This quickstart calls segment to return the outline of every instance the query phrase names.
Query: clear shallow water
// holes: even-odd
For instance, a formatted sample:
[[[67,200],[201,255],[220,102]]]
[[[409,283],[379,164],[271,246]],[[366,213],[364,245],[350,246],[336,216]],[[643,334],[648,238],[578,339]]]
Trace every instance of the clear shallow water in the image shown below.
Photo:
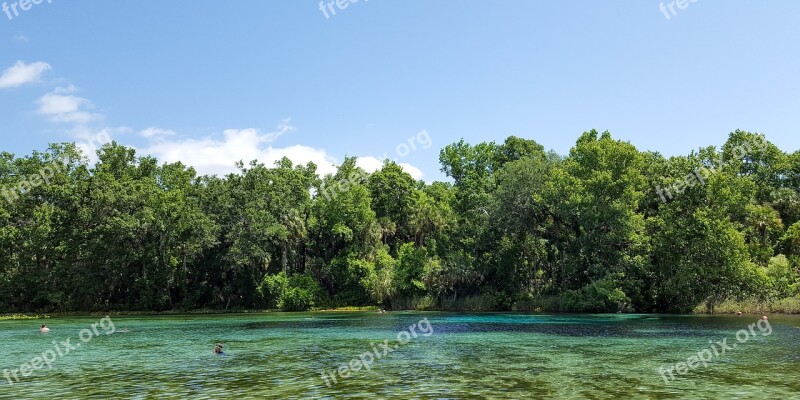
[[[800,316],[775,316],[770,319],[771,335],[756,328],[745,343],[736,343],[736,332],[755,322],[757,317],[705,316],[486,314],[410,313],[277,313],[212,316],[112,317],[116,333],[108,336],[98,324],[99,335],[81,343],[79,332],[102,318],[53,318],[45,321],[52,330],[48,335],[37,332],[40,321],[0,321],[0,341],[7,349],[0,361],[0,371],[16,369],[47,350],[53,350],[69,337],[71,346],[81,346],[39,370],[13,384],[0,375],[0,399],[56,398],[69,399],[118,399],[395,398],[501,399],[506,398],[669,399],[673,398],[728,399],[773,398],[800,399]],[[667,384],[656,370],[684,361],[725,338],[737,347]],[[333,374],[337,367],[376,349],[382,357],[371,366],[327,386],[320,373]],[[433,333],[426,337],[421,331],[405,345],[398,345],[397,334],[425,317],[430,323]],[[224,341],[226,354],[220,357],[212,353],[215,341]],[[384,357],[381,343],[388,339],[392,352]]]

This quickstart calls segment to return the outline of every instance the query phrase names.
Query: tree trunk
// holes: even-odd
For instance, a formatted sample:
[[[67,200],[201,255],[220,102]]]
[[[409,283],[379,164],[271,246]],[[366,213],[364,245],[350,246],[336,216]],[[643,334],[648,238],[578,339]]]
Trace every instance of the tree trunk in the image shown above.
[[[282,245],[282,258],[281,260],[283,273],[288,275],[287,269],[288,261],[288,257],[287,253],[288,251],[288,247],[285,241]]]

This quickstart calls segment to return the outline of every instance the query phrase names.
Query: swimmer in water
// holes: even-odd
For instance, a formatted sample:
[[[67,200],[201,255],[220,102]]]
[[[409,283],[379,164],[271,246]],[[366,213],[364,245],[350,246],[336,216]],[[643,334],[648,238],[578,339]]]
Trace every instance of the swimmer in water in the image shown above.
[[[44,324],[43,324],[40,329],[41,333],[49,333],[50,331],[50,329]]]
[[[215,345],[214,352],[215,354],[222,355],[224,354],[223,349],[224,345],[222,343],[218,343]]]

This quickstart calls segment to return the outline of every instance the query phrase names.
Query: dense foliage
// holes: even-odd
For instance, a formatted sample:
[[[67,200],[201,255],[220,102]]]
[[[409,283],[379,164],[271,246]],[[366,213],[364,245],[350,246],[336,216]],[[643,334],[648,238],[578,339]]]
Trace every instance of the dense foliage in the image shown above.
[[[613,139],[608,133],[585,132],[566,156],[546,152],[537,142],[510,136],[504,143],[454,143],[441,150],[440,162],[451,183],[416,181],[396,164],[386,161],[381,170],[369,174],[356,167],[355,158],[347,158],[335,175],[318,178],[315,165],[295,166],[286,158],[269,167],[253,161],[226,177],[200,176],[182,163],[160,165],[156,159],[137,156],[134,150],[112,143],[98,151],[99,160],[93,167],[73,144],[52,145],[47,151],[22,158],[0,153],[0,312],[53,311],[281,308],[294,311],[318,307],[377,305],[394,308],[534,309],[601,312],[632,311],[684,312],[702,304],[711,309],[725,300],[755,296],[762,299],[792,297],[800,293],[800,152],[785,153],[758,134],[735,131],[721,148],[705,147],[687,156],[666,158]]]

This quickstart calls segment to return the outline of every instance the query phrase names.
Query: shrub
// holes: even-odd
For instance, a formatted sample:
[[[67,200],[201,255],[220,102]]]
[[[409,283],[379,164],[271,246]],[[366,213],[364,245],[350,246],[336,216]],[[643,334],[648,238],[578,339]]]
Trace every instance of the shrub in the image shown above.
[[[628,311],[630,300],[624,292],[619,287],[616,277],[610,276],[594,282],[578,290],[572,290],[565,293],[562,297],[561,311],[573,312],[603,312]]]
[[[796,285],[798,278],[797,274],[790,262],[783,254],[770,259],[766,270],[766,274],[769,279],[771,290],[771,295],[777,298],[785,298],[795,293]]]
[[[315,279],[307,274],[296,274],[290,277],[282,272],[276,275],[266,276],[259,290],[270,308],[278,308],[288,311],[303,311],[308,310],[318,304],[321,294],[321,288]]]

